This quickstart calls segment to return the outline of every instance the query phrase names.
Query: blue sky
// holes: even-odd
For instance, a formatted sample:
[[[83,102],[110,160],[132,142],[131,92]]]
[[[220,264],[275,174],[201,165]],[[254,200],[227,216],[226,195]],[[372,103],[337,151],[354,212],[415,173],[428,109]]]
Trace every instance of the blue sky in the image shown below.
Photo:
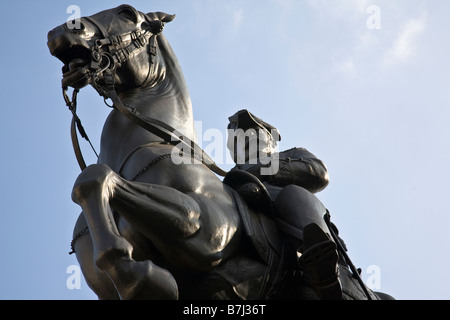
[[[162,11],[178,15],[163,31],[180,59],[190,91],[196,120],[202,122],[202,130],[217,129],[225,131],[228,117],[244,107],[278,128],[282,137],[280,148],[305,147],[326,163],[330,174],[330,186],[317,195],[328,208],[346,243],[354,263],[363,270],[365,281],[377,270],[380,290],[400,299],[450,299],[450,282],[448,249],[450,221],[449,172],[446,165],[450,162],[450,104],[449,20],[450,2],[443,0],[427,1],[407,0],[356,0],[172,1],[128,1],[141,12]],[[82,15],[90,15],[102,10],[120,5],[121,1],[71,1],[9,1],[2,5],[4,16],[1,21],[4,44],[0,53],[3,64],[0,91],[3,112],[0,120],[2,225],[0,235],[0,299],[96,299],[83,280],[79,289],[69,289],[67,268],[77,264],[75,257],[68,255],[73,226],[81,209],[70,200],[71,187],[79,172],[70,141],[69,126],[71,118],[60,93],[61,63],[49,54],[46,44],[47,32],[68,19],[67,7],[74,4],[80,7]],[[90,87],[79,94],[79,112],[94,145],[98,147],[102,125],[109,110]],[[84,145],[84,153],[88,163],[96,162],[92,152]],[[376,29],[370,27],[374,12],[368,8],[378,9]]]

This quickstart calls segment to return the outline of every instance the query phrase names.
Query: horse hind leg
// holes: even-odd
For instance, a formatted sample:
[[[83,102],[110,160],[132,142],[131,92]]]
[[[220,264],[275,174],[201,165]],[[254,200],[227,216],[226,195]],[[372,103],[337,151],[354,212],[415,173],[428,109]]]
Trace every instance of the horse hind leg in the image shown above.
[[[93,247],[93,255],[96,267],[106,273],[114,285],[121,299],[176,299],[178,295],[177,285],[172,275],[166,270],[155,265],[150,261],[135,261],[132,257],[133,247],[125,238],[121,236],[116,225],[109,203],[113,196],[118,177],[107,165],[92,165],[84,170],[76,180],[72,194],[72,200],[82,207],[91,236]]]

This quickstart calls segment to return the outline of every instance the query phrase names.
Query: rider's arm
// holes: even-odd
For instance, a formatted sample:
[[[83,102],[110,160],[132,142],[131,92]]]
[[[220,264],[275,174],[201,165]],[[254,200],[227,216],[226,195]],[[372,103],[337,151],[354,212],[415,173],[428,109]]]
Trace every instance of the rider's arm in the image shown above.
[[[284,187],[291,184],[294,184],[302,187],[313,193],[321,191],[329,184],[329,177],[327,169],[324,163],[318,159],[310,152],[304,148],[293,148],[279,153],[279,169],[276,174],[270,175],[261,175],[260,172],[261,164],[243,166],[242,169],[250,172],[258,177],[262,181],[275,186]]]
[[[279,169],[276,175],[269,176],[269,182],[274,185],[281,186],[285,186],[289,184],[293,184],[298,185],[314,193],[321,191],[329,184],[329,177],[327,169],[324,163],[307,150],[303,148],[294,148],[280,153]]]

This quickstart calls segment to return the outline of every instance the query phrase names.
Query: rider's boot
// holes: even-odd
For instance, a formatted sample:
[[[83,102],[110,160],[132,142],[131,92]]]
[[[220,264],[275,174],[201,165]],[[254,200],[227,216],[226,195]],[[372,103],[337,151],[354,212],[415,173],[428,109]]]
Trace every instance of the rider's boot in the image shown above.
[[[339,280],[338,257],[337,246],[323,230],[316,223],[312,223],[304,227],[303,234],[303,244],[298,253],[299,257],[298,264],[304,275],[308,284],[312,287],[321,299],[328,300],[337,300],[342,299],[342,291],[341,284]]]

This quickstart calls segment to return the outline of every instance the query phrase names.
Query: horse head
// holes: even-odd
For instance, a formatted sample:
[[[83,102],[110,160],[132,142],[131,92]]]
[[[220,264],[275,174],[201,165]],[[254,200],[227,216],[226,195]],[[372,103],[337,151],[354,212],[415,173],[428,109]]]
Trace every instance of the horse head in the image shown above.
[[[173,20],[175,16],[160,12],[145,14],[128,5],[122,5],[116,8],[105,10],[93,15],[65,23],[55,28],[48,33],[48,46],[52,54],[64,63],[62,86],[71,86],[75,88],[81,88],[90,83],[98,90],[97,84],[100,88],[104,82],[102,72],[108,69],[114,70],[114,82],[118,92],[141,87],[146,84],[150,85],[159,79],[164,78],[166,71],[165,61],[161,57],[155,38],[162,30],[165,23]]]
[[[169,43],[161,32],[165,24],[173,20],[175,16],[161,12],[153,12],[145,14],[128,5],[122,5],[115,8],[99,12],[93,15],[67,22],[55,28],[48,33],[48,45],[51,54],[63,62],[63,72],[62,85],[66,99],[66,91],[69,86],[78,89],[91,84],[103,98],[112,98],[108,93],[114,91],[123,103],[135,110],[141,115],[172,127],[190,140],[195,141],[195,132],[191,101],[185,79],[178,61]],[[123,120],[114,109],[105,123],[102,135],[101,152],[103,161],[114,167],[112,159],[124,158],[124,154],[117,154],[116,149],[125,154],[140,145],[155,141],[161,141],[161,137],[149,132],[144,132],[140,127]],[[126,139],[121,130],[128,131]]]

